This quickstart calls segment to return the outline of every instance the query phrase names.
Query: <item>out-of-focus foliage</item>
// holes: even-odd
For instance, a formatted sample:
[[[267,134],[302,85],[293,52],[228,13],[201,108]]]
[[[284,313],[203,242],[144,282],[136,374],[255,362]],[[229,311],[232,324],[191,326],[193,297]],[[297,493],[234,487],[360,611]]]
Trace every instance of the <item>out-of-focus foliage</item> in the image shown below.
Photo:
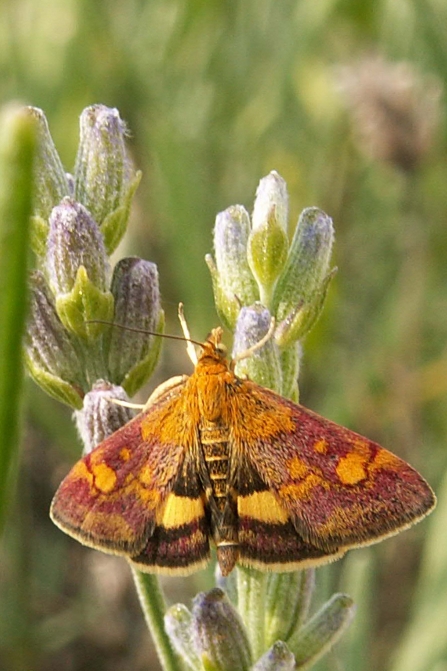
[[[157,263],[169,332],[177,332],[176,304],[183,300],[193,336],[201,338],[217,323],[205,254],[210,251],[215,214],[236,202],[250,207],[258,180],[274,169],[287,181],[292,221],[304,207],[318,206],[333,217],[336,233],[335,256],[339,271],[331,286],[323,315],[304,344],[304,362],[300,380],[301,399],[308,406],[379,441],[416,466],[445,499],[441,483],[447,462],[447,183],[445,91],[447,82],[446,3],[442,0],[324,0],[246,0],[224,1],[136,0],[3,0],[0,7],[0,102],[14,99],[43,108],[67,171],[73,167],[78,139],[78,118],[83,108],[96,102],[118,108],[130,131],[129,142],[136,166],[143,171],[128,232],[117,254],[137,254]],[[53,491],[78,453],[69,418],[57,405],[29,386],[29,418],[24,439],[19,487],[0,553],[0,667],[7,671],[153,669],[145,630],[124,564],[78,546],[54,529],[46,516]],[[346,560],[316,573],[322,599],[340,585],[358,601],[357,620],[339,645],[318,667],[318,671],[382,669],[400,671],[412,661],[411,671],[435,671],[447,664],[447,644],[442,624],[447,616],[444,556],[446,503],[441,501],[438,511],[418,527],[371,550],[351,553]],[[165,349],[163,377],[189,370],[182,348],[170,343]],[[186,581],[177,581],[169,589],[184,590]],[[418,587],[421,553],[424,557],[422,579]]]

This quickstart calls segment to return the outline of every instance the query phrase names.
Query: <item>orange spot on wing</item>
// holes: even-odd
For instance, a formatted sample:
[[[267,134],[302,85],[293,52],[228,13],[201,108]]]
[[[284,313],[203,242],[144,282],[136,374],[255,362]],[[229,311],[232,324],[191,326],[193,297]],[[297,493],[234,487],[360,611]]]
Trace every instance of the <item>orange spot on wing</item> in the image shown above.
[[[115,488],[117,481],[117,477],[115,471],[104,463],[92,464],[92,473],[94,477],[94,481],[95,487],[103,493],[107,493],[111,492]]]
[[[403,464],[401,459],[387,450],[382,448],[377,451],[377,452],[373,461],[370,467],[373,471],[380,468],[391,469],[401,468]]]
[[[336,468],[336,473],[341,482],[346,485],[352,485],[356,484],[367,477],[366,465],[367,461],[364,455],[354,452],[348,454],[340,459]]]
[[[314,443],[313,449],[316,451],[322,454],[326,454],[328,450],[328,444],[327,442],[324,438]]]
[[[119,455],[122,461],[127,461],[130,459],[131,453],[129,449],[125,447],[123,447],[120,451]]]
[[[309,475],[309,467],[297,456],[296,456],[289,460],[287,464],[289,472],[291,478],[295,480],[299,480],[305,478]]]
[[[310,473],[302,482],[281,487],[280,492],[281,497],[283,497],[289,500],[306,500],[312,498],[312,496],[316,495],[315,488],[320,487],[326,490],[330,489],[330,484],[321,477],[315,473]]]
[[[76,479],[87,480],[90,486],[94,485],[93,484],[93,476],[83,460],[79,460],[73,467],[69,475],[71,479]]]

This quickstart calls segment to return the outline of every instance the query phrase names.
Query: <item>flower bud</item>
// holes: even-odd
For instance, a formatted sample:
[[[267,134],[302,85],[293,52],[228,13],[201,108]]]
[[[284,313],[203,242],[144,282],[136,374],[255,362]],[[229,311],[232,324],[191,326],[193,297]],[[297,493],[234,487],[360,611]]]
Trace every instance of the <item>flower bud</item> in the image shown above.
[[[52,210],[65,196],[69,195],[69,189],[67,177],[50,133],[45,115],[42,110],[34,107],[26,107],[26,112],[36,120],[38,135],[37,151],[34,169],[34,178],[33,229],[32,244],[35,251],[39,256],[44,256],[45,248],[49,227],[48,219]]]
[[[200,593],[195,597],[192,614],[193,618],[192,627],[193,642],[204,668],[212,668],[216,671],[247,671],[251,666],[251,653],[247,635],[240,617],[223,592],[216,588],[207,593]]]
[[[250,305],[259,298],[259,292],[254,278],[247,261],[247,243],[250,231],[250,218],[245,208],[240,205],[234,205],[217,215],[214,232],[215,263],[211,255],[206,255],[206,261],[211,272],[216,306],[221,319],[230,329],[234,328],[241,305]]]
[[[288,220],[288,195],[286,182],[277,171],[273,170],[265,177],[261,179],[256,192],[256,197],[252,217],[252,225],[253,229],[261,228],[265,224],[272,207],[274,207],[275,213],[275,223],[287,232]]]
[[[101,442],[133,418],[133,410],[113,402],[115,399],[125,401],[129,400],[125,392],[121,387],[113,385],[103,380],[98,380],[90,391],[85,395],[82,409],[75,412],[75,416],[77,428],[84,446],[84,453],[89,453]]]
[[[36,382],[48,393],[55,398],[77,409],[82,407],[83,390],[86,386],[78,356],[70,335],[64,327],[57,314],[51,293],[41,272],[36,270],[31,276],[30,285],[30,311],[25,339],[25,358],[30,373]]]
[[[73,289],[76,279],[78,268],[84,266],[90,279],[99,289],[104,290],[107,283],[106,279],[108,263],[102,236],[95,222],[83,205],[67,197],[52,211],[50,219],[50,229],[47,248],[47,267],[51,289],[55,295],[62,293],[67,293]]]
[[[289,647],[295,655],[297,669],[302,667],[309,668],[337,642],[354,617],[355,611],[355,605],[349,596],[342,594],[335,594],[330,600],[287,641]]]
[[[280,347],[286,347],[304,336],[311,328],[320,314],[332,274],[328,271],[334,235],[332,221],[326,214],[317,208],[306,208],[301,215],[292,242],[286,264],[275,288],[272,309],[277,319],[278,324],[275,334],[275,340]]]
[[[184,660],[193,671],[199,670],[202,666],[192,639],[192,613],[182,604],[177,604],[168,609],[164,619],[166,632],[174,648],[182,659]]]
[[[288,241],[287,234],[288,198],[286,184],[276,171],[272,171],[269,175],[261,180],[257,192],[252,219],[252,229],[248,241],[247,252],[248,262],[259,286],[261,303],[266,307],[270,307],[272,292],[275,283],[283,267],[287,257]]]
[[[75,168],[75,198],[89,210],[100,228],[109,254],[114,251],[126,230],[131,202],[142,173],[133,171],[125,146],[126,127],[119,115],[118,110],[101,105],[93,105],[82,112],[80,120],[80,141]]]
[[[56,310],[64,325],[79,336],[85,338],[95,338],[104,329],[103,325],[86,323],[90,320],[98,319],[111,321],[113,317],[113,296],[107,289],[108,262],[102,237],[97,225],[83,206],[69,198],[65,198],[60,205],[53,209],[50,219],[50,229],[47,244],[47,271],[51,288],[56,297]]]
[[[261,658],[252,668],[252,671],[295,671],[295,657],[290,651],[285,643],[281,641],[277,641]]]
[[[155,264],[138,258],[124,258],[115,266],[111,289],[115,304],[114,324],[162,333],[164,321],[164,313],[161,307],[157,268]],[[123,386],[130,397],[145,383],[152,373],[158,359],[162,338],[142,332],[135,332],[117,327],[111,326],[105,337],[105,346],[108,353],[110,380]]]
[[[261,385],[280,392],[281,388],[281,372],[279,360],[279,351],[272,336],[261,349],[256,349],[248,356],[238,361],[236,365],[236,371],[238,375],[247,377]],[[233,358],[255,346],[267,333],[271,322],[271,313],[258,302],[250,307],[245,307],[241,309],[236,325],[232,354]]]

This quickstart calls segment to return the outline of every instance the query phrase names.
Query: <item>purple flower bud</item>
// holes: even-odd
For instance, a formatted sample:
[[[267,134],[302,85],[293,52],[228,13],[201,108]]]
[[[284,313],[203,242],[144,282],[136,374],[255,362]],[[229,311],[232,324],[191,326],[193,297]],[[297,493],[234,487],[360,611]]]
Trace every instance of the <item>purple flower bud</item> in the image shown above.
[[[296,668],[294,655],[290,651],[285,643],[281,641],[277,641],[258,661],[252,668],[252,671],[294,671]]]
[[[130,408],[124,407],[113,402],[115,400],[129,401],[127,395],[121,387],[113,385],[103,380],[98,380],[90,391],[84,396],[83,408],[75,413],[77,427],[84,446],[84,453],[88,453],[101,442],[129,421],[133,416],[133,412]]]
[[[55,295],[68,293],[72,290],[75,283],[79,267],[84,266],[89,279],[100,291],[105,291],[107,286],[108,262],[103,239],[98,227],[88,211],[79,203],[67,197],[52,211],[50,219],[50,229],[48,238],[46,266],[51,288]]]
[[[37,153],[34,170],[35,176],[34,214],[47,221],[52,210],[65,196],[69,195],[69,189],[67,177],[49,130],[45,115],[42,110],[34,107],[26,107],[27,112],[36,119],[38,130],[38,138]]]
[[[220,671],[247,671],[251,666],[251,653],[247,636],[244,626],[238,613],[221,590],[216,588],[207,593],[201,593],[196,596],[193,603],[192,638],[203,664],[207,662]]]
[[[332,220],[322,211],[314,207],[305,209],[301,215],[292,242],[284,269],[275,287],[272,304],[272,310],[278,320],[278,327],[275,333],[276,342],[282,347],[286,347],[304,336],[315,322],[321,311],[331,275],[329,266],[334,235]]]
[[[118,110],[109,108],[103,105],[94,105],[83,110],[80,120],[80,140],[75,169],[75,196],[91,213],[103,233],[109,254],[115,249],[126,228],[131,200],[140,180],[141,174],[134,172],[127,154],[125,143],[126,126],[119,116]]]
[[[71,336],[64,327],[57,314],[51,293],[43,275],[40,271],[35,271],[30,277],[30,311],[25,341],[25,349],[27,365],[31,374],[38,384],[54,397],[74,407],[80,407],[83,392],[86,388],[86,384],[78,354]]]
[[[275,390],[281,393],[281,372],[279,360],[279,351],[272,336],[261,349],[256,349],[248,356],[237,362],[236,369],[238,375],[245,376],[259,384]],[[243,307],[240,311],[235,330],[232,355],[234,358],[253,347],[267,334],[271,321],[270,311],[258,302],[249,307]]]
[[[243,206],[235,205],[217,215],[214,233],[215,263],[210,254],[206,258],[212,277],[216,306],[222,319],[230,328],[234,328],[237,316],[241,305],[249,305],[259,298],[259,294],[255,279],[249,267],[247,257],[247,243],[250,232],[250,217]]]
[[[141,329],[140,333],[112,326],[105,335],[105,346],[108,352],[110,380],[123,385],[131,396],[139,389],[151,374],[157,361],[161,343],[161,338],[144,332],[144,330],[155,332],[162,330],[164,317],[161,307],[157,268],[155,264],[135,257],[122,259],[115,268],[111,288],[115,301],[114,324]]]

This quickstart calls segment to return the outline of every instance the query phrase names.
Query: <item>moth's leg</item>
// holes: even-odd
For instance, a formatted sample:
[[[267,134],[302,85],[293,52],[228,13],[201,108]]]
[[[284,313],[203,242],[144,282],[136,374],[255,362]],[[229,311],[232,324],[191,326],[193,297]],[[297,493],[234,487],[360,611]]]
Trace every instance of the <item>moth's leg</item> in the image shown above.
[[[143,410],[146,410],[160,399],[162,396],[176,388],[181,386],[185,383],[188,378],[188,375],[179,375],[171,378],[159,385],[152,393],[144,405],[142,406]]]
[[[269,328],[266,334],[257,342],[250,347],[243,351],[238,353],[232,360],[231,362],[232,370],[237,362],[250,357],[253,353],[262,348],[273,336],[276,325],[276,321],[274,317],[271,317]]]

